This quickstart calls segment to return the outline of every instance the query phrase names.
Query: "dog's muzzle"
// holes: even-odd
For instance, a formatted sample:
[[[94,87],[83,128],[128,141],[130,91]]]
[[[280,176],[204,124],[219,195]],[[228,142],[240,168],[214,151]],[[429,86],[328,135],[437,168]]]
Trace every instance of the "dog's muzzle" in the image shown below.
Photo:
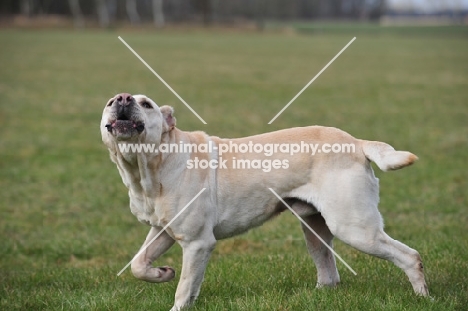
[[[144,122],[134,119],[134,111],[136,103],[135,99],[129,93],[123,93],[116,96],[113,102],[110,103],[113,109],[113,114],[116,115],[116,119],[109,121],[105,126],[109,132],[114,134],[117,136],[123,136],[130,137],[136,134],[140,134],[145,128]]]

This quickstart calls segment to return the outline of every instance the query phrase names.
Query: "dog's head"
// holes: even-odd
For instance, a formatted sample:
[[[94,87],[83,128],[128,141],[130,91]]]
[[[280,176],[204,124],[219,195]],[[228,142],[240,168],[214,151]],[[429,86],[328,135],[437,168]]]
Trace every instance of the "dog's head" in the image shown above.
[[[132,142],[136,143],[140,142],[160,144],[162,135],[172,130],[175,126],[176,120],[173,116],[173,108],[168,106],[159,107],[156,103],[149,98],[143,95],[133,95],[126,93],[122,93],[116,95],[108,101],[103,111],[101,123],[101,132],[103,141],[110,149],[119,142]]]

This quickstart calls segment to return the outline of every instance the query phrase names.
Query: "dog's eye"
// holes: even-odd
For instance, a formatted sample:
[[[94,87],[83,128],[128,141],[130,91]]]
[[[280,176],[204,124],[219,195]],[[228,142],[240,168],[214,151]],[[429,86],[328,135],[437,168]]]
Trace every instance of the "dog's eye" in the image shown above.
[[[145,107],[143,108],[151,109],[153,108],[151,104],[148,102],[145,101],[141,103],[141,106]]]
[[[112,106],[114,101],[112,100],[108,102],[110,103],[107,104],[107,107],[111,107]]]

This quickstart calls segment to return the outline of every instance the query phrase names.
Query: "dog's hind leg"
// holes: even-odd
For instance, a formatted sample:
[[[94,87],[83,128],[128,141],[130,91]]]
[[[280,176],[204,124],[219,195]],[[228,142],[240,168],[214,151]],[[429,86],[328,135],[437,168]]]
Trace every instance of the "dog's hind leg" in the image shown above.
[[[155,283],[171,281],[175,275],[174,269],[170,267],[153,267],[152,264],[155,260],[167,251],[175,242],[164,230],[137,258],[136,256],[131,265],[131,271],[136,278],[149,282],[155,282]],[[160,232],[161,228],[152,227],[142,247],[144,247]]]
[[[392,262],[406,273],[416,294],[424,296],[429,295],[424,276],[421,258],[418,252],[402,243],[391,238],[384,232],[382,218],[377,208],[378,202],[378,181],[372,174],[355,171],[325,180],[325,189],[332,189],[333,196],[328,195],[321,209],[322,215],[331,231],[337,238],[363,252]]]
[[[333,254],[317,237],[313,232],[303,224],[301,224],[305,239],[307,248],[310,255],[314,261],[317,269],[317,287],[328,286],[335,286],[341,281],[336,266],[335,258]],[[323,217],[319,214],[315,214],[301,218],[331,247],[333,247],[332,241],[334,237],[327,226]]]
[[[416,294],[428,297],[429,293],[424,277],[422,260],[418,252],[402,243],[389,237],[383,230],[377,229],[365,229],[360,226],[345,226],[340,228],[336,235],[339,239],[361,251],[374,256],[391,261],[405,272],[411,283]]]

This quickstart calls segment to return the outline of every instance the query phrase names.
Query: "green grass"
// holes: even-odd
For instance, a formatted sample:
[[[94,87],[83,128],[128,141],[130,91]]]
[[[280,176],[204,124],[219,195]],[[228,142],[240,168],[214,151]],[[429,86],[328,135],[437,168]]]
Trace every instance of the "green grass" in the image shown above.
[[[451,35],[436,31],[433,35],[410,33],[363,32],[344,54],[271,125],[266,123],[354,36],[348,32],[301,34],[253,34],[206,32],[120,32],[28,31],[4,30],[0,33],[0,220],[0,310],[168,310],[172,306],[177,280],[163,284],[150,284],[136,280],[128,270],[120,278],[115,275],[138,250],[148,231],[129,212],[127,192],[101,141],[99,123],[105,101],[118,92],[145,93],[158,103],[175,106],[179,129],[202,130],[214,135],[229,137],[242,136],[289,127],[316,124],[339,127],[360,138],[385,141],[400,149],[409,149],[420,157],[420,161],[410,168],[390,173],[376,172],[381,181],[381,209],[389,235],[419,250],[424,260],[427,280],[434,301],[415,296],[403,272],[390,263],[365,255],[338,241],[335,250],[359,273],[355,277],[339,262],[342,284],[334,290],[315,290],[316,270],[306,251],[298,221],[288,213],[246,234],[219,243],[211,259],[195,310],[464,310],[468,304],[468,241],[467,237],[468,173],[468,42],[463,29]],[[132,55],[118,39],[119,34],[209,123],[205,126]],[[157,264],[171,264],[180,273],[181,249],[175,245]]]

